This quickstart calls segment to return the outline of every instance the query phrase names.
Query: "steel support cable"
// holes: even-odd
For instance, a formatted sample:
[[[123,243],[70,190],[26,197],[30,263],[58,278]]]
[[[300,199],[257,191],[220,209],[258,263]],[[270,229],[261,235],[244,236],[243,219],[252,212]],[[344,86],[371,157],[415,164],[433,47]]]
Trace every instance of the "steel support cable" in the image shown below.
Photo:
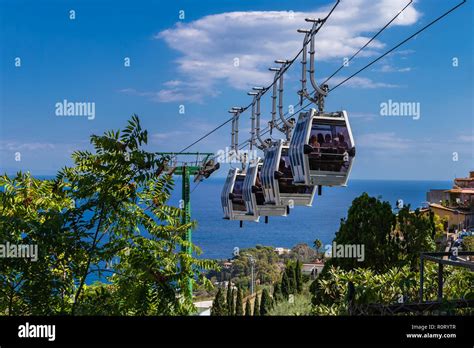
[[[467,1],[463,0],[463,1],[436,18],[426,25],[387,51],[380,56],[370,62],[353,74],[345,79],[335,86],[329,90],[329,92],[333,91],[338,87],[342,85],[358,74],[378,61],[401,46],[405,43],[431,26],[446,16],[461,6]],[[292,116],[296,114],[307,107],[313,103],[309,102],[291,115]],[[269,131],[263,131],[262,135],[266,134]]]
[[[414,1],[410,0],[410,2],[402,9],[388,22],[363,46],[352,56],[347,60],[350,61],[354,58],[377,37]],[[275,74],[280,76],[289,69],[290,66],[296,61],[306,48],[307,44],[311,43],[311,35],[307,35],[304,41],[302,49],[298,52],[296,56],[291,60],[281,69],[279,73]],[[216,131],[221,128],[232,120],[231,118],[212,130],[207,133],[188,146],[182,150],[177,154],[184,152]],[[321,25],[317,28],[313,26],[313,30],[316,29],[315,34],[319,31],[333,12],[338,5],[340,1],[337,1],[335,5],[331,9],[327,16],[322,20]],[[278,81],[277,75],[274,79],[274,81],[261,93],[261,97],[271,88],[275,86]],[[322,83],[324,84],[339,72],[344,66],[343,64],[332,74]],[[254,102],[241,109],[240,114],[246,111],[250,107],[252,107]],[[276,129],[281,130],[277,128],[279,120],[274,125]],[[300,105],[302,104],[302,100],[300,100]],[[262,135],[267,133],[269,133],[265,131]],[[305,97],[310,100],[312,99]],[[304,99],[304,96],[301,97]],[[249,142],[245,141],[244,143]]]
[[[373,36],[356,52],[347,60],[347,64],[351,61],[374,40],[396,19],[397,19],[399,15],[405,11],[405,9],[413,3],[413,0],[411,0],[388,22]],[[345,67],[345,64],[342,64],[339,68],[330,75],[322,84],[323,85],[325,84],[341,70]]]
[[[177,153],[178,154],[184,152],[216,131],[221,128],[228,123],[232,121],[232,118],[231,118],[221,124],[198,139],[194,142]],[[291,66],[298,58],[301,54],[303,50],[303,47],[293,59],[288,61],[284,68],[282,68],[280,73],[282,74],[288,70]],[[331,15],[340,2],[340,0],[337,1],[333,6],[327,16],[321,21],[323,25]],[[275,79],[273,82],[262,91],[261,96],[262,96],[276,83]],[[251,103],[246,106],[247,107],[242,108],[241,113],[242,113],[249,109],[253,105],[254,101]],[[319,29],[323,26],[321,25]]]
[[[378,57],[333,87],[329,89],[330,93],[366,69],[410,40],[414,37],[430,27],[437,22],[467,2],[464,0],[442,14],[420,29]],[[232,121],[232,118],[231,118],[206,134],[179,152],[183,152],[224,126],[226,124]],[[393,20],[402,13],[400,11],[391,21],[374,35],[374,37],[353,55],[355,56],[372,42],[375,37],[379,35]],[[291,116],[287,119],[288,121],[291,117],[312,104],[311,101],[297,111],[293,112]],[[250,140],[245,140],[239,148],[240,150],[246,147]],[[336,72],[331,75],[325,82],[335,75],[343,68],[341,66]],[[291,62],[290,66],[299,56],[303,50],[303,48]],[[243,112],[248,109],[254,103],[251,103],[241,111]],[[265,93],[277,81],[275,80],[270,86],[266,88]],[[266,129],[261,134],[263,135],[268,133],[271,129]],[[326,18],[327,19],[339,2],[338,1]],[[402,11],[411,4],[411,1],[401,10]]]
[[[463,1],[436,18],[426,25],[390,49],[377,58],[372,61],[348,77],[329,90],[332,91],[346,82],[375,63],[395,50],[413,38],[449,14],[454,11],[465,3],[467,2],[464,0]]]

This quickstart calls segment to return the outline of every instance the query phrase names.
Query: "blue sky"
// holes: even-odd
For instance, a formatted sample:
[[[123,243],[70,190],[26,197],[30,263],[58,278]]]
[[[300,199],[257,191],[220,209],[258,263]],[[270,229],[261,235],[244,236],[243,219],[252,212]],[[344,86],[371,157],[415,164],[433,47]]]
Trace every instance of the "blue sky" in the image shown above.
[[[145,1],[24,1],[0,0],[0,172],[14,173],[18,170],[28,170],[37,175],[52,174],[62,166],[71,164],[70,155],[73,150],[89,148],[89,135],[123,127],[132,112],[138,114],[150,134],[148,150],[153,151],[178,151],[229,117],[228,108],[235,105],[247,105],[250,101],[246,93],[251,86],[268,84],[272,76],[266,71],[274,59],[293,57],[300,47],[302,37],[295,29],[307,27],[304,16],[322,17],[333,1],[219,1],[215,0]],[[326,110],[346,109],[350,117],[357,149],[352,179],[394,179],[445,180],[464,175],[474,168],[473,65],[473,44],[472,40],[473,4],[468,3],[327,97]],[[344,0],[317,37],[317,77],[319,81],[337,69],[343,58],[349,56],[409,1],[398,0],[370,1],[366,0]],[[452,6],[457,1],[421,0],[415,3],[361,55],[331,81],[333,85]],[[75,102],[95,102],[96,118],[55,116],[55,104],[64,100]],[[380,116],[380,104],[388,101],[420,103],[421,118]],[[216,152],[228,146],[230,129],[226,127],[199,144],[193,150]],[[298,62],[290,72],[286,81],[285,106],[296,104],[300,66]],[[270,100],[269,96],[262,99],[263,125],[268,121]],[[241,125],[241,140],[247,139],[249,114],[244,114]],[[130,57],[131,67],[124,67],[124,57]],[[21,58],[21,67],[14,66],[16,57]],[[185,114],[179,114],[179,105],[185,105]],[[75,10],[76,19],[70,20],[70,10]],[[21,161],[14,160],[16,152],[21,153]],[[234,58],[239,58],[239,67],[234,66]],[[458,67],[453,66],[453,58],[458,58]],[[453,161],[453,152],[458,153],[458,161]],[[180,11],[184,11],[184,19],[179,19]]]

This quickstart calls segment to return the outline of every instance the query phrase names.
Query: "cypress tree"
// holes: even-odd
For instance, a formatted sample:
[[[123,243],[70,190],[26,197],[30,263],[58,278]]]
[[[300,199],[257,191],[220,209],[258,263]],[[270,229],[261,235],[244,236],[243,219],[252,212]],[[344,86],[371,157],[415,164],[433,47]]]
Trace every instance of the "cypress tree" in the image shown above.
[[[231,282],[229,279],[227,290],[226,299],[227,307],[227,311],[228,315],[233,315],[232,306],[232,289]]]
[[[260,316],[260,307],[259,300],[257,292],[255,296],[255,297],[253,313],[254,316]]]
[[[284,299],[288,300],[289,298],[290,290],[289,286],[289,281],[288,276],[286,272],[284,272],[282,277],[281,290],[282,294]]]
[[[302,271],[301,269],[302,265],[299,259],[296,263],[295,266],[296,284],[296,289],[298,293],[301,293],[303,288],[303,284]]]
[[[214,297],[213,305],[211,309],[211,316],[222,316],[227,314],[226,305],[224,297],[223,291],[219,288],[215,298]]]
[[[289,263],[287,266],[288,277],[289,281],[289,286],[290,294],[292,294],[296,293],[296,287],[297,289],[296,283],[296,279],[295,268],[293,264]]]
[[[236,290],[232,289],[231,294],[231,298],[229,311],[229,315],[234,316],[235,314],[235,291]]]
[[[245,312],[245,316],[252,316],[252,311],[251,304],[249,299],[247,299],[246,303]]]
[[[235,315],[240,316],[244,315],[243,310],[243,299],[242,290],[238,286],[237,292],[236,307],[235,311]]]
[[[277,282],[274,286],[273,297],[273,302],[276,303],[280,302],[282,300],[283,296],[281,288],[281,284]]]
[[[267,315],[271,308],[271,298],[269,294],[267,289],[265,288],[262,293],[261,301],[260,306],[260,315],[263,316]]]

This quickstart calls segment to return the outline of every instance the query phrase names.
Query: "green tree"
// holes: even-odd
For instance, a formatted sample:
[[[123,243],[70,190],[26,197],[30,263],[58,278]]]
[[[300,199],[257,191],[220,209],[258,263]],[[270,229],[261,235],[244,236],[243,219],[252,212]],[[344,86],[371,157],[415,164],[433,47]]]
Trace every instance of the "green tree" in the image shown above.
[[[74,295],[74,283],[87,255],[86,248],[87,244],[80,239],[85,236],[76,234],[69,226],[64,212],[72,206],[73,201],[64,188],[66,186],[61,180],[41,180],[33,178],[30,173],[19,173],[12,177],[5,175],[0,177],[0,240],[2,244],[23,245],[37,245],[37,258],[34,262],[24,258],[0,258],[0,314],[13,315],[45,315],[69,313],[71,309],[70,297]]]
[[[201,250],[184,239],[187,229],[195,226],[195,222],[181,224],[182,210],[167,204],[174,186],[172,176],[165,166],[169,158],[145,151],[143,147],[147,144],[147,131],[142,129],[137,116],[133,116],[123,131],[108,131],[101,136],[91,135],[91,141],[94,151],[77,151],[72,154],[74,165],[61,170],[54,180],[38,180],[20,173],[14,178],[3,176],[0,180],[0,239],[25,244],[38,244],[39,261],[27,266],[25,260],[0,260],[0,312],[18,315],[39,314],[84,314],[102,299],[107,299],[102,307],[95,307],[105,311],[95,314],[146,315],[179,315],[193,313],[194,307],[191,298],[182,294],[190,278],[193,283],[200,282],[210,286],[202,271],[216,266],[214,261],[195,258]],[[108,280],[110,286],[86,286],[86,279],[94,275]],[[189,256],[186,251],[190,247],[195,255]]]
[[[315,239],[313,243],[313,247],[315,248],[316,252],[319,257],[324,256],[324,254],[322,251],[321,253],[322,243],[320,239]]]
[[[286,270],[284,273],[283,271],[281,286],[281,291],[284,299],[288,300],[291,292],[290,290],[290,286],[288,276]]]
[[[258,293],[256,293],[255,296],[253,312],[253,316],[260,316],[260,307]]]
[[[230,280],[229,279],[227,290],[226,300],[227,306],[227,311],[228,315],[234,315],[233,304],[233,293],[232,284]]]
[[[410,206],[408,205],[399,210],[397,217],[397,232],[399,231],[402,237],[400,242],[402,257],[410,264],[411,268],[417,268],[419,263],[419,257],[421,252],[435,251],[435,246],[434,239],[436,232],[436,227],[434,221],[434,214],[430,213],[428,217],[423,214],[417,208],[414,212],[410,211]]]
[[[243,310],[243,298],[242,289],[239,287],[238,286],[237,293],[236,304],[235,315],[240,316],[244,315]]]
[[[263,289],[260,306],[260,315],[263,316],[267,315],[270,310],[271,310],[271,298],[267,289]]]
[[[301,293],[303,289],[303,285],[302,266],[301,262],[298,259],[297,262],[295,264],[295,269],[296,285],[296,289],[297,293]]]
[[[211,310],[211,316],[223,316],[227,315],[227,307],[224,296],[223,291],[219,288],[215,298],[214,297],[213,304]]]
[[[274,302],[276,303],[280,302],[283,298],[282,290],[281,285],[278,281],[274,286],[273,297]]]
[[[252,316],[252,311],[251,304],[249,299],[247,299],[245,309],[245,316]]]
[[[348,271],[341,270],[340,268],[332,267],[312,284],[311,289],[313,295],[314,315],[348,315],[347,295],[350,281],[354,286],[354,305],[359,306],[375,303],[385,305],[398,303],[401,294],[406,302],[417,302],[419,294],[419,271],[413,270],[408,264],[399,268],[394,266],[383,273],[378,273],[371,269],[359,268]],[[474,272],[461,268],[453,268],[451,272],[446,272],[443,293],[445,299],[467,299],[474,298],[474,292],[471,285],[474,280]],[[426,301],[437,301],[437,265],[433,263],[425,263],[425,273],[424,296]],[[469,309],[455,309],[456,312],[469,314]],[[455,310],[452,307],[449,311]]]
[[[295,269],[294,264],[293,262],[288,262],[285,270],[287,274],[289,282],[289,290],[291,294],[293,294],[297,292],[297,282]]]
[[[399,240],[395,233],[392,232],[396,224],[396,218],[389,203],[383,202],[376,198],[368,196],[366,192],[361,195],[354,199],[350,208],[349,207],[347,218],[341,220],[339,231],[336,234],[334,241],[337,245],[356,244],[364,245],[364,259],[362,262],[355,257],[349,258],[341,258],[333,257],[326,262],[325,270],[332,266],[338,266],[346,270],[358,267],[372,268],[381,273],[398,262],[399,250]]]
[[[463,249],[466,251],[474,251],[474,236],[466,236],[468,237],[464,237],[462,243]]]

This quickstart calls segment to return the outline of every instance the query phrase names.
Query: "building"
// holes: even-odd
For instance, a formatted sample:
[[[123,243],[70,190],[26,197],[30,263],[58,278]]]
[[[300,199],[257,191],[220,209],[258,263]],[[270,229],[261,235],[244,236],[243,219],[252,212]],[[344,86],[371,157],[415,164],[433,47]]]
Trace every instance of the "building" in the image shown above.
[[[211,310],[213,302],[213,300],[207,300],[203,301],[195,302],[194,304],[196,308],[196,315],[201,316],[210,316],[211,314]]]
[[[321,272],[324,267],[324,261],[317,260],[317,261],[310,263],[303,263],[302,266],[302,273],[303,275],[307,275],[311,277],[311,279],[315,279]]]
[[[278,255],[289,254],[291,251],[291,249],[289,249],[281,247],[276,247],[274,250]]]
[[[434,189],[427,193],[427,199],[429,203],[429,208],[431,211],[447,221],[448,226],[445,227],[452,229],[458,228],[459,229],[473,227],[474,225],[474,171],[471,171],[468,178],[455,178],[451,189]]]

